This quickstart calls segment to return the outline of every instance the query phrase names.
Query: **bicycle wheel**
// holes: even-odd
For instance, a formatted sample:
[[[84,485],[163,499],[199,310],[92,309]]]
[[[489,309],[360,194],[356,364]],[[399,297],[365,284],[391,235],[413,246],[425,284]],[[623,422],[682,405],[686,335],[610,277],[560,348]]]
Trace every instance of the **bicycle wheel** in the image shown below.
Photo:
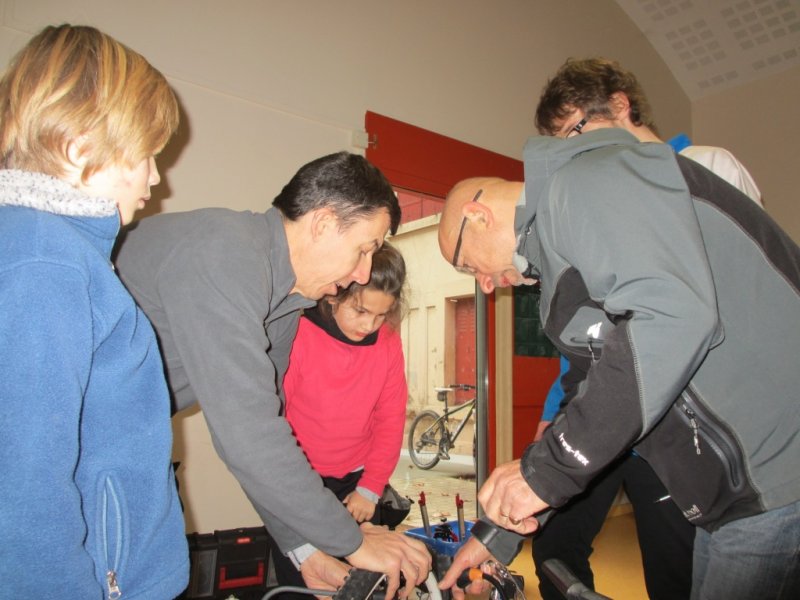
[[[444,426],[439,414],[431,410],[426,410],[417,415],[410,428],[408,435],[408,449],[411,460],[418,468],[426,470],[435,466],[440,460],[439,454],[440,444],[444,434]]]

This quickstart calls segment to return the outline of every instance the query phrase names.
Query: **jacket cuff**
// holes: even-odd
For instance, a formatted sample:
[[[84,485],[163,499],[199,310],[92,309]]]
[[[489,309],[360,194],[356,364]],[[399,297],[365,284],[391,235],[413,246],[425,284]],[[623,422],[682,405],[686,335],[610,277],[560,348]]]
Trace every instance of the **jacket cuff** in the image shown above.
[[[377,504],[380,499],[380,496],[371,490],[361,486],[357,486],[355,491],[356,491],[366,499],[373,503],[373,504]]]
[[[521,474],[528,485],[541,500],[551,507],[559,507],[566,503],[570,497],[559,493],[555,493],[553,482],[546,477],[547,473],[552,473],[552,469],[538,469],[534,466],[536,458],[542,459],[540,463],[546,465],[546,460],[548,449],[544,440],[529,445],[523,452],[521,459]],[[577,489],[574,494],[580,493]]]
[[[291,561],[297,570],[299,571],[302,563],[313,554],[317,549],[312,545],[307,543],[286,553],[286,555]]]
[[[495,558],[502,564],[507,565],[514,559],[521,549],[525,536],[516,533],[498,526],[491,521],[487,517],[483,517],[475,523],[471,529],[471,535],[480,541]]]

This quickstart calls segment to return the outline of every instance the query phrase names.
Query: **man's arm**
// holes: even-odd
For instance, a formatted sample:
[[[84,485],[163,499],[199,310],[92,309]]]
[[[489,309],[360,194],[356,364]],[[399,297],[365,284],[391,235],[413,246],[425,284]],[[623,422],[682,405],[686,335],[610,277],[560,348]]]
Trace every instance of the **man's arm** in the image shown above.
[[[160,269],[158,275],[158,295],[165,314],[170,335],[193,391],[202,409],[218,454],[235,476],[281,548],[287,551],[307,542],[332,555],[341,556],[353,552],[360,546],[362,537],[355,523],[335,496],[323,487],[320,477],[312,470],[292,435],[290,426],[281,413],[282,404],[277,392],[277,382],[280,375],[267,351],[286,354],[296,326],[297,308],[281,320],[281,327],[270,327],[271,340],[266,334],[264,322],[272,295],[270,265],[249,246],[237,247],[228,240],[211,240],[203,246],[179,247]]]
[[[477,567],[487,560],[492,558],[505,565],[509,565],[521,548],[524,537],[516,533],[497,526],[490,520],[484,517],[475,523],[471,531],[472,535],[456,554],[451,565],[443,578],[439,583],[440,589],[452,589],[453,597],[459,599],[464,599],[464,591],[454,586],[461,573],[466,569]],[[469,588],[470,593],[479,593],[483,590]]]
[[[633,444],[653,426],[677,398],[708,351],[721,338],[714,287],[699,226],[686,185],[667,146],[644,144],[622,150],[623,158],[605,148],[597,161],[590,151],[585,161],[578,157],[556,174],[552,189],[560,191],[550,198],[552,233],[542,226],[543,242],[575,268],[576,282],[585,285],[586,296],[602,306],[597,319],[611,325],[592,341],[592,331],[580,332],[586,340],[574,349],[592,362],[581,388],[544,435],[540,443],[526,450],[522,464],[524,477],[549,505],[558,506],[582,490],[601,469]]]

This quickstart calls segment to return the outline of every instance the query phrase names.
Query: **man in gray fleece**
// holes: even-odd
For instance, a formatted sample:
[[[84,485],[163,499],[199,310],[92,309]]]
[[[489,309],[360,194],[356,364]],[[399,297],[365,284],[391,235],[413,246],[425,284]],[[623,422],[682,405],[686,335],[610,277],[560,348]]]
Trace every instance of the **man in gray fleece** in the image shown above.
[[[282,550],[296,563],[309,587],[332,589],[342,584],[348,567],[333,556],[345,558],[351,565],[388,574],[388,598],[397,590],[401,571],[407,581],[402,596],[426,578],[431,559],[423,544],[403,535],[367,524],[359,526],[309,465],[283,415],[281,385],[301,310],[355,281],[362,284],[369,280],[372,255],[382,244],[387,231],[396,232],[401,212],[392,188],[380,171],[360,156],[343,152],[316,159],[300,168],[265,213],[236,212],[220,208],[154,216],[141,221],[126,234],[115,261],[121,278],[155,327],[166,369],[175,411],[200,403],[217,453],[233,473]]]
[[[438,230],[441,253],[457,270],[474,275],[482,291],[541,281],[540,314],[544,332],[583,377],[575,394],[538,441],[527,448],[519,460],[497,467],[477,495],[489,520],[476,524],[441,585],[451,587],[460,571],[492,553],[501,560],[513,556],[513,538],[536,531],[540,513],[549,507],[560,508],[587,487],[612,461],[632,448],[650,465],[687,521],[696,526],[691,599],[752,598],[788,599],[800,597],[800,473],[797,392],[800,382],[795,356],[800,332],[800,249],[769,215],[738,189],[663,143],[641,142],[622,122],[630,117],[624,98],[618,96],[610,115],[576,108],[558,117],[552,128],[554,137],[531,137],[524,150],[525,183],[486,178],[462,181],[449,194]],[[512,551],[501,553],[500,540]]]

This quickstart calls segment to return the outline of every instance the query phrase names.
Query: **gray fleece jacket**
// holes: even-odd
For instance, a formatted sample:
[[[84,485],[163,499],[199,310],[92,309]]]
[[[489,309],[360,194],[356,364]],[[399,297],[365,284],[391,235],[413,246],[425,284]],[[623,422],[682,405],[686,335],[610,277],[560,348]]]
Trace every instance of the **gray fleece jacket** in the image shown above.
[[[651,464],[688,520],[711,531],[727,522],[800,501],[800,373],[795,350],[800,337],[800,250],[778,225],[746,196],[695,162],[675,155],[667,144],[641,143],[622,129],[602,129],[566,140],[533,137],[525,148],[525,204],[518,209],[516,228],[520,238],[519,252],[541,273],[541,315],[546,334],[585,376],[541,441],[525,450],[522,472],[532,489],[551,506],[560,506],[583,489],[611,461],[632,446]]]
[[[273,208],[262,214],[211,208],[144,219],[125,234],[115,262],[121,278],[151,321],[157,333],[176,412],[197,402],[203,411],[216,451],[232,472],[282,550],[287,551],[308,543],[334,556],[347,556],[359,547],[363,538],[355,521],[309,465],[282,413],[283,403],[280,390],[301,309],[315,305],[315,301],[290,293],[296,281],[280,212]]]

